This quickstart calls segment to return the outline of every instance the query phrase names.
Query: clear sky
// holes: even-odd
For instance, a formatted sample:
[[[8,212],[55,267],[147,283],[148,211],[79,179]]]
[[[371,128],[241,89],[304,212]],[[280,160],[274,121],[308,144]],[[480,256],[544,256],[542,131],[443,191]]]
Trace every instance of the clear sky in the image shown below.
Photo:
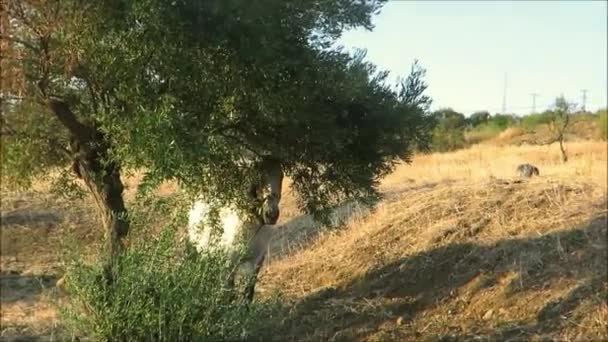
[[[532,93],[539,93],[535,103],[537,111],[545,110],[561,93],[571,102],[582,103],[582,89],[588,89],[586,108],[593,111],[607,106],[608,79],[607,32],[607,0],[595,1],[393,1],[388,3],[374,19],[375,29],[371,32],[364,30],[347,31],[339,42],[348,49],[362,48],[367,50],[367,59],[385,70],[389,70],[391,81],[407,74],[414,59],[427,69],[428,92],[433,99],[432,109],[450,107],[467,115],[477,110],[487,110],[493,113],[502,111],[504,83],[507,74],[507,112],[522,114],[532,110]]]

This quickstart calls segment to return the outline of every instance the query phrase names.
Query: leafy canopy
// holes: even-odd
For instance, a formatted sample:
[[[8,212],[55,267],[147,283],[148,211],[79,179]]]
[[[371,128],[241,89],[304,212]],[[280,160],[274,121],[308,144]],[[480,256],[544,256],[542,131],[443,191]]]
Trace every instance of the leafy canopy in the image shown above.
[[[429,143],[430,118],[425,115],[430,99],[424,95],[424,70],[415,64],[408,78],[393,87],[387,84],[388,75],[364,60],[364,54],[351,55],[331,47],[344,29],[359,27],[372,28],[371,18],[386,1],[351,1],[323,0],[300,2],[266,0],[254,2],[243,0],[157,0],[59,1],[29,0],[11,2],[13,48],[23,57],[24,99],[16,102],[20,108],[27,103],[38,103],[40,82],[44,83],[47,96],[57,96],[67,102],[79,119],[101,130],[111,144],[111,158],[130,168],[144,168],[147,172],[145,183],[151,186],[165,179],[177,179],[190,189],[203,192],[224,201],[240,201],[245,188],[257,174],[242,161],[270,156],[280,159],[298,194],[302,208],[317,214],[345,198],[365,199],[376,196],[377,179],[389,172],[398,158],[408,161],[415,146],[423,148]],[[38,128],[43,136],[55,137],[57,121],[43,105],[36,111],[16,109],[4,118],[19,131],[30,134]],[[27,163],[20,161],[17,135],[11,135],[7,144],[12,161],[6,165],[7,172],[17,176]],[[35,130],[17,119],[21,115],[41,115]],[[41,162],[27,177],[42,173],[48,165]],[[31,160],[44,157],[43,149],[32,149]],[[57,145],[66,146],[68,137],[60,135]],[[57,166],[66,159],[52,158]],[[49,144],[47,150],[58,151]]]

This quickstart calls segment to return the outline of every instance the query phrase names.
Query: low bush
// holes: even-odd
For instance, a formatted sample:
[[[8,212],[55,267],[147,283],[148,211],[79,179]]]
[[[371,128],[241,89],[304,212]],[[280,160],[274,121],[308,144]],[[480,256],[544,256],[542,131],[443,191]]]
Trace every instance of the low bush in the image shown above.
[[[61,312],[67,327],[77,336],[84,336],[104,341],[227,341],[249,339],[259,327],[259,316],[272,308],[271,302],[255,301],[247,306],[237,291],[226,287],[227,278],[231,268],[226,253],[218,252],[199,253],[192,247],[180,241],[180,230],[176,227],[183,227],[183,220],[178,220],[164,227],[158,236],[150,236],[149,232],[133,219],[135,229],[131,233],[129,248],[115,262],[113,282],[109,283],[104,280],[103,267],[98,263],[85,261],[78,257],[68,263],[66,287],[70,300]]]

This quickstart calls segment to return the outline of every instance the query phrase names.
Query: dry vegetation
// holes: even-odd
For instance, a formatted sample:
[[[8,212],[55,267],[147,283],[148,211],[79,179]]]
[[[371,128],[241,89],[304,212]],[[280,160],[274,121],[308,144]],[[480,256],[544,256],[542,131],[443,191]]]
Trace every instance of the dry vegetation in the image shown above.
[[[365,340],[503,340],[508,339],[541,340],[549,338],[569,340],[605,339],[608,326],[607,283],[607,145],[600,142],[583,141],[567,143],[570,161],[562,165],[557,146],[502,146],[486,144],[451,153],[417,156],[412,165],[402,165],[381,183],[385,200],[372,213],[351,204],[341,208],[335,219],[345,218],[347,223],[338,229],[318,229],[309,217],[300,216],[288,188],[283,201],[281,222],[270,251],[270,260],[262,274],[258,295],[264,296],[279,292],[287,304],[281,320],[273,320],[271,328],[273,339],[278,341]],[[58,299],[53,286],[57,278],[61,236],[70,233],[92,249],[100,238],[89,202],[71,203],[54,199],[43,193],[4,193],[2,197],[1,318],[3,336],[49,336],[57,323],[53,302]],[[540,168],[541,176],[526,182],[515,178],[515,168],[521,162],[530,162]],[[160,192],[167,194],[176,189],[169,185]],[[139,177],[132,177],[130,195]]]

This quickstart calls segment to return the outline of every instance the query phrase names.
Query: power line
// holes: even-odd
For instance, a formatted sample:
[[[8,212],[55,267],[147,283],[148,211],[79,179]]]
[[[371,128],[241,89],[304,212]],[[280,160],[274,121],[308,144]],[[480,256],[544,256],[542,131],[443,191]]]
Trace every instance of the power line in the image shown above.
[[[502,112],[503,114],[506,113],[506,103],[507,85],[507,73],[505,73],[504,83],[503,94]]]
[[[468,114],[480,111],[486,111],[491,113],[502,114],[509,114],[507,113],[501,112],[502,108],[482,107],[458,108],[447,106],[437,106],[439,107],[434,107],[432,111],[448,108],[455,110],[464,114]],[[523,105],[519,106],[508,106],[509,111],[515,111],[523,113],[528,113],[533,108],[529,105]]]
[[[583,89],[581,90],[582,94],[582,111],[585,112],[586,110],[586,104],[587,96],[586,96],[588,91],[587,89]]]
[[[532,96],[532,113],[536,113],[536,98],[540,95],[536,93],[533,93],[529,95]]]

